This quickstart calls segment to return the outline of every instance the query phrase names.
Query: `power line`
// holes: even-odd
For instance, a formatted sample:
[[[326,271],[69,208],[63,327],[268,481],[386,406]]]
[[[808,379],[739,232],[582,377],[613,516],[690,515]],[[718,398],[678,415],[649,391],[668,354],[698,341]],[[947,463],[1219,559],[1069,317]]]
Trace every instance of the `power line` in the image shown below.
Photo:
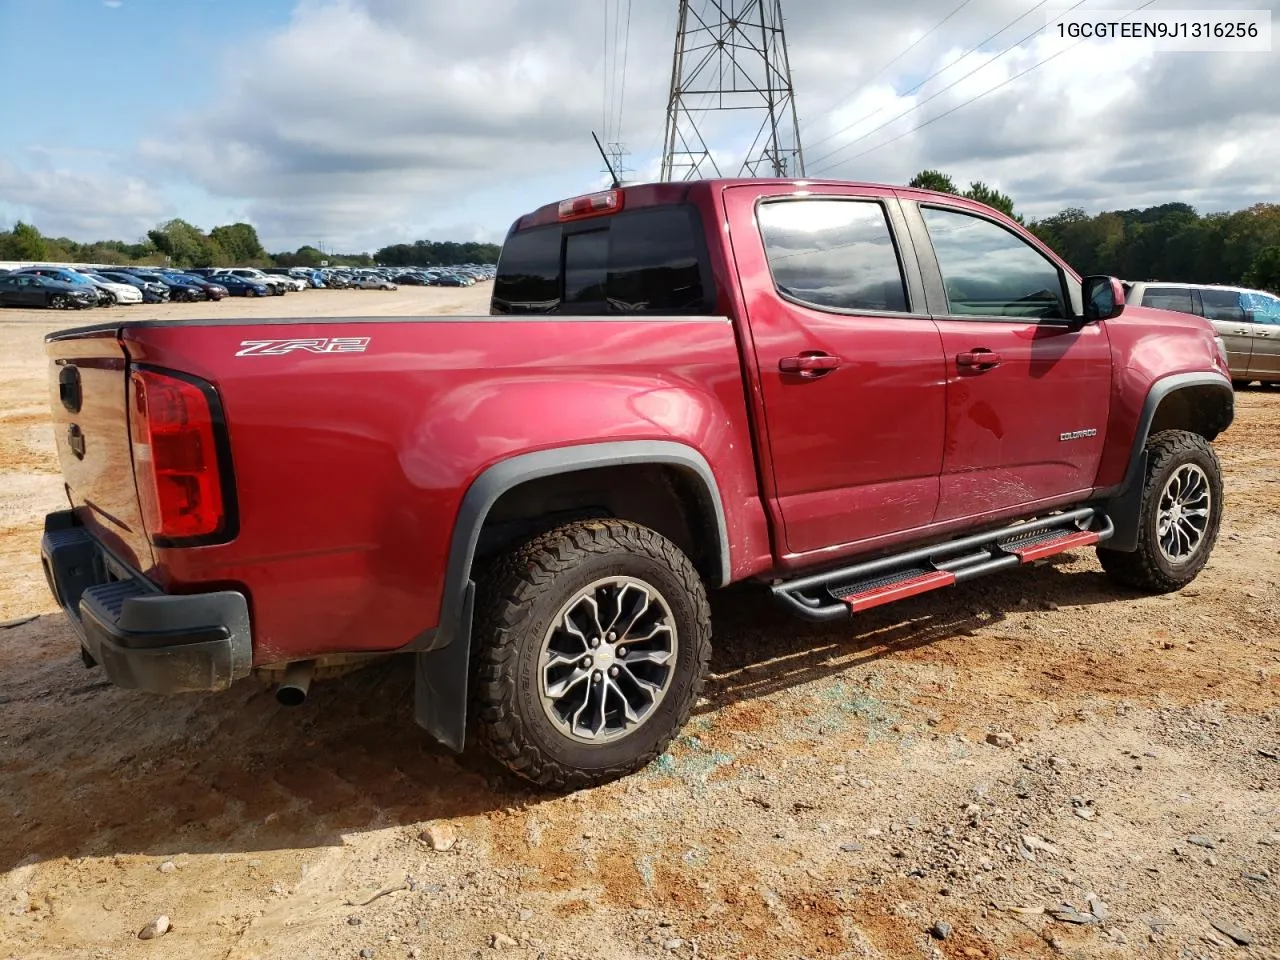
[[[619,84],[618,76],[619,60],[618,54],[620,43],[621,21],[621,0],[614,0],[614,22],[610,98],[610,122],[616,120],[616,96]],[[613,129],[607,126],[606,131]]]
[[[604,3],[604,39],[602,61],[602,72],[601,127],[607,135],[609,96],[609,0]]]
[[[902,96],[910,96],[919,91],[931,81],[963,61],[991,41],[1046,4],[1050,0],[1041,0],[1036,5],[1009,22],[968,50],[958,58],[935,71],[906,92]],[[886,110],[888,105],[884,105],[833,133],[809,144],[810,148],[829,141],[873,118]]]
[[[882,65],[872,76],[862,83],[863,88],[883,74],[888,68],[899,61],[912,50],[955,16],[973,0],[961,0],[963,1],[941,20],[915,40],[888,62]],[[852,94],[839,97],[830,107],[818,111],[815,115],[815,120],[803,125],[802,130],[811,128],[816,119],[831,113],[840,104],[848,100]]]
[[[901,113],[893,117],[864,134],[818,158],[810,163],[818,164],[866,139],[900,119],[920,109],[928,103],[944,94],[974,74],[989,66],[1041,33],[1042,29],[1037,29],[1005,48],[989,60],[982,63],[963,75]],[[1087,0],[1076,0],[1076,2],[1057,18],[1056,22],[1083,4]]]
[[[824,169],[831,170],[867,155],[906,137],[935,122],[942,119],[975,102],[995,92],[1027,74],[1075,48],[1091,38],[1084,38],[1047,57],[989,89],[984,91],[948,110],[919,124],[915,127]],[[1152,5],[1157,0],[1148,0],[1125,16],[1126,21],[1142,10]]]
[[[625,26],[623,34],[623,51],[621,79],[619,87],[617,114],[617,128],[616,139],[621,141],[622,137],[626,86],[628,68],[629,48],[629,38],[631,26],[632,0],[627,0],[627,8]]]

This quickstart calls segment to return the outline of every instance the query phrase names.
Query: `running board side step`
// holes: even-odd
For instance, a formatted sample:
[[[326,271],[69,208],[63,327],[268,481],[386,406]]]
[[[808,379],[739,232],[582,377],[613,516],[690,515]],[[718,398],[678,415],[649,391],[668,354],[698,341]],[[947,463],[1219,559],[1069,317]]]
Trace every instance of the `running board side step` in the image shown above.
[[[1093,508],[1085,507],[987,532],[776,584],[772,589],[775,596],[803,618],[814,621],[834,620],[905,598],[961,583],[996,571],[1034,563],[1063,552],[1104,542],[1115,533],[1111,520]]]

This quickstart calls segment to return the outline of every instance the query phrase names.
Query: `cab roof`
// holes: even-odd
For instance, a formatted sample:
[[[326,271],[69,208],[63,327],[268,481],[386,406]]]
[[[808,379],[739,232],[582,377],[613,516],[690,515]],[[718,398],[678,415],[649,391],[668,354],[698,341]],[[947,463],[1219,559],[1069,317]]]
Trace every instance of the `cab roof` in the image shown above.
[[[908,186],[859,181],[816,178],[715,178],[687,181],[631,184],[546,204],[519,218],[512,227],[513,232],[563,221],[560,213],[562,205],[589,197],[597,197],[616,192],[622,195],[621,209],[632,209],[686,202],[699,193],[715,193],[734,186],[767,184],[777,186],[779,194],[794,191],[812,191],[826,187],[862,189],[878,191],[894,191],[920,199],[945,200],[948,204],[990,211],[986,205],[958,195]]]

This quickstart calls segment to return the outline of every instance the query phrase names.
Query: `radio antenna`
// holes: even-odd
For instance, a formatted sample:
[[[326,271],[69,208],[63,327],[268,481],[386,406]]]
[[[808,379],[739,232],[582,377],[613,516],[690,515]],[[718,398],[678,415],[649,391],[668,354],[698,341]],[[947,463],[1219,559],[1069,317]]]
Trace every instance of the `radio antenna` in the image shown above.
[[[592,130],[592,137],[606,165],[608,172],[613,179],[612,188],[619,189],[622,185],[617,173],[612,164],[597,135]]]

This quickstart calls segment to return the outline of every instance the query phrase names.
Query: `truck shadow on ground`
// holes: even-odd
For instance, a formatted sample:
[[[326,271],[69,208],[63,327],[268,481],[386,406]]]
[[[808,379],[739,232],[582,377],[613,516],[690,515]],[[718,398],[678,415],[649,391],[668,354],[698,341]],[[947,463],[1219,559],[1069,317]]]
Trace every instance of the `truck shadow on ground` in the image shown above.
[[[71,633],[60,614],[48,614],[4,632],[0,649],[0,813],[10,827],[0,838],[0,870],[55,857],[244,852],[341,845],[344,833],[484,814],[496,809],[529,807],[549,798],[501,773],[473,748],[459,758],[436,746],[412,721],[413,666],[408,658],[393,658],[350,675],[316,684],[307,703],[297,711],[279,708],[269,688],[249,680],[222,694],[157,697],[114,688],[80,665]],[[832,675],[989,624],[1025,597],[1034,605],[1116,602],[1122,597],[1097,573],[1068,573],[1048,566],[915,599],[865,614],[855,620],[825,625],[800,624],[760,590],[733,589],[715,597],[716,644],[710,686],[701,713]]]
[[[1032,567],[938,591],[865,612],[852,619],[816,624],[797,619],[761,588],[734,587],[711,596],[715,634],[711,682],[697,713],[710,713],[736,703],[865,667],[881,659],[950,638],[971,635],[975,630],[1002,622],[1007,612],[1021,607],[1045,610],[1047,601],[1062,607],[1122,602],[1135,595],[1115,585],[1099,572],[1066,572],[1060,568],[1073,558],[1066,556]]]

